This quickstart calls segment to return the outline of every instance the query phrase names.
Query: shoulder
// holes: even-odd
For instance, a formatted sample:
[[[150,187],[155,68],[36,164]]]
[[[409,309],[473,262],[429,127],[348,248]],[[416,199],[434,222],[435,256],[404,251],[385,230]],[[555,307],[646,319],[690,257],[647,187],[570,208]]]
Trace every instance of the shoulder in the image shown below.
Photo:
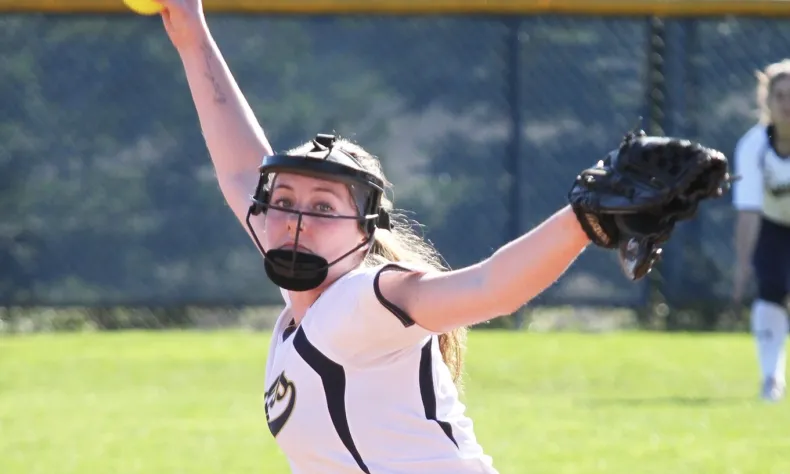
[[[357,268],[347,273],[328,289],[326,293],[330,298],[349,297],[357,296],[358,297],[373,296],[380,301],[382,297],[379,286],[382,279],[382,275],[389,274],[404,276],[419,274],[426,272],[419,266],[403,262],[386,262],[370,266]]]
[[[411,265],[398,262],[358,268],[347,273],[328,289],[311,309],[303,322],[307,335],[321,340],[321,344],[326,345],[327,351],[342,359],[364,355],[373,356],[391,352],[418,343],[433,333],[416,325],[409,315],[388,300],[382,293],[380,286],[382,275],[397,274],[405,276],[421,271]]]
[[[386,262],[371,266],[358,268],[348,273],[339,281],[337,286],[332,293],[327,295],[327,300],[336,300],[341,297],[354,306],[353,311],[357,313],[370,314],[379,312],[388,313],[387,317],[397,319],[405,328],[414,325],[412,318],[385,296],[382,290],[383,285],[390,284],[395,280],[406,278],[424,273],[419,267],[405,262]]]
[[[736,144],[736,154],[742,154],[752,152],[756,152],[768,145],[768,135],[766,126],[758,123],[753,126],[740,137]]]
[[[761,124],[756,124],[743,135],[738,141],[735,147],[733,166],[739,174],[759,174],[762,160],[762,155],[768,151],[770,145],[766,126]]]
[[[763,169],[764,157],[769,148],[769,143],[767,127],[758,123],[745,133],[738,142],[735,149],[733,168],[739,179],[732,183],[732,199],[736,208],[740,210],[758,210],[762,208],[763,192]]]
[[[373,266],[360,267],[350,271],[341,277],[326,290],[318,301],[345,299],[350,302],[352,300],[358,303],[365,303],[360,300],[375,294],[377,285],[381,274],[389,269],[398,267],[398,265],[393,263],[384,263]]]

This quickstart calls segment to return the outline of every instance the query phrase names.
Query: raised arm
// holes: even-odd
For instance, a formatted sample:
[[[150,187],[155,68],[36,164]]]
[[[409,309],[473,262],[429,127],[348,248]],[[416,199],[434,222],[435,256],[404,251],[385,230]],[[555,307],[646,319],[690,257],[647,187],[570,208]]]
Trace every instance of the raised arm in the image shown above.
[[[566,206],[528,233],[500,248],[488,258],[478,264],[454,271],[430,273],[385,272],[380,276],[379,287],[383,296],[397,306],[403,309],[418,325],[435,332],[446,332],[460,326],[472,325],[513,312],[536,296],[558,279],[586,247],[590,241],[570,206]]]
[[[248,102],[243,95],[208,28],[200,0],[160,0],[167,9],[162,15],[165,28],[182,61],[191,93],[198,115],[202,132],[215,169],[220,188],[226,200],[236,216],[243,222],[249,205],[249,194],[253,191],[257,178],[256,169],[265,155],[272,154],[272,149]]]

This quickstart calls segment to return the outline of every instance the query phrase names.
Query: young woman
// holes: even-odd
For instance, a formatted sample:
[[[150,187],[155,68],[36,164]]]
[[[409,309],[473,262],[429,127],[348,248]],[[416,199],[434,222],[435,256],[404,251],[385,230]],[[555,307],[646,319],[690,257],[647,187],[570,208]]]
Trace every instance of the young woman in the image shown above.
[[[788,333],[788,319],[786,300],[790,286],[790,68],[790,59],[770,65],[758,73],[757,97],[762,113],[760,120],[737,143],[734,159],[735,173],[742,177],[733,183],[733,200],[737,213],[735,235],[736,262],[733,296],[735,305],[739,305],[753,270],[757,285],[757,294],[751,309],[751,324],[757,347],[762,379],[761,397],[773,401],[782,398],[785,392],[785,343]]]
[[[513,312],[553,283],[591,242],[571,209],[566,206],[530,232],[499,249],[481,263],[453,271],[443,268],[436,252],[390,213],[392,205],[383,194],[387,183],[376,158],[361,147],[334,137],[320,136],[283,154],[275,154],[232,76],[208,29],[200,0],[162,0],[164,27],[181,58],[222,194],[264,256],[267,276],[281,288],[287,304],[274,329],[266,371],[265,410],[269,428],[296,473],[415,473],[434,474],[495,473],[492,463],[478,443],[459,397],[465,327]]]

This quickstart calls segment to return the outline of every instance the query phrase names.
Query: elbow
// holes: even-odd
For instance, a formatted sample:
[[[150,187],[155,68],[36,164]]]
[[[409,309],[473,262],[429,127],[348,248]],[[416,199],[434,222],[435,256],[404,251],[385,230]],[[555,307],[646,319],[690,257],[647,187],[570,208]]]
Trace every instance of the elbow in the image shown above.
[[[497,277],[496,272],[491,272],[490,266],[483,262],[460,271],[465,274],[463,279],[455,281],[460,283],[447,293],[448,298],[440,303],[433,303],[425,313],[430,313],[430,317],[418,318],[419,313],[412,314],[418,324],[427,329],[437,332],[448,332],[460,326],[472,326],[484,323],[502,316],[513,314],[521,308],[526,300],[524,291],[510,289],[518,285],[505,283],[501,277]]]
[[[486,296],[480,299],[487,301],[486,313],[489,320],[497,317],[511,315],[521,310],[535,298],[557,281],[567,266],[562,266],[562,268],[555,271],[534,272],[530,278],[506,280],[497,277],[497,274],[486,275],[482,292]]]
[[[520,299],[516,301],[511,301],[506,304],[501,305],[496,308],[494,313],[490,315],[489,319],[494,319],[500,317],[512,315],[516,313],[521,310],[521,309],[531,298],[527,300]]]
[[[510,315],[518,311],[541,291],[535,288],[533,282],[525,286],[516,281],[504,281],[497,272],[492,269],[492,265],[485,265],[479,284],[479,291],[480,295],[477,299],[483,303],[480,309],[481,314],[486,321],[498,317]]]
[[[491,317],[498,317],[511,315],[519,311],[541,293],[542,288],[539,289],[527,287],[528,288],[521,288],[507,292],[496,299],[497,303],[491,307],[494,313]]]

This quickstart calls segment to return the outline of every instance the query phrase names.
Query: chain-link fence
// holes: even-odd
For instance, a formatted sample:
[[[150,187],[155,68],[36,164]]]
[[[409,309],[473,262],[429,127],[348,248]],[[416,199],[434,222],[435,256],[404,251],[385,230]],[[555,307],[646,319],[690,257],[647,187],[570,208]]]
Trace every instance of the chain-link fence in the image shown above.
[[[561,16],[499,17],[284,17],[212,15],[209,23],[235,75],[277,150],[292,147],[320,132],[338,132],[379,155],[395,188],[396,207],[408,209],[453,267],[474,263],[559,209],[575,174],[613,147],[641,115],[653,119],[668,132],[698,138],[729,153],[754,120],[754,70],[780,58],[788,37],[786,21],[731,18],[667,21],[657,30],[648,18],[604,18]],[[111,327],[124,307],[165,307],[178,316],[188,307],[281,305],[279,293],[265,278],[260,257],[218,192],[180,62],[156,17],[9,15],[0,18],[2,34],[0,140],[0,306],[90,306],[93,320]],[[699,220],[682,225],[666,256],[658,283],[674,302],[720,299],[729,287],[732,212],[726,199],[705,207]],[[582,304],[638,307],[646,305],[649,280],[634,285],[622,276],[611,253],[590,249],[538,302],[545,305]],[[660,46],[663,94],[656,93],[656,46]]]

